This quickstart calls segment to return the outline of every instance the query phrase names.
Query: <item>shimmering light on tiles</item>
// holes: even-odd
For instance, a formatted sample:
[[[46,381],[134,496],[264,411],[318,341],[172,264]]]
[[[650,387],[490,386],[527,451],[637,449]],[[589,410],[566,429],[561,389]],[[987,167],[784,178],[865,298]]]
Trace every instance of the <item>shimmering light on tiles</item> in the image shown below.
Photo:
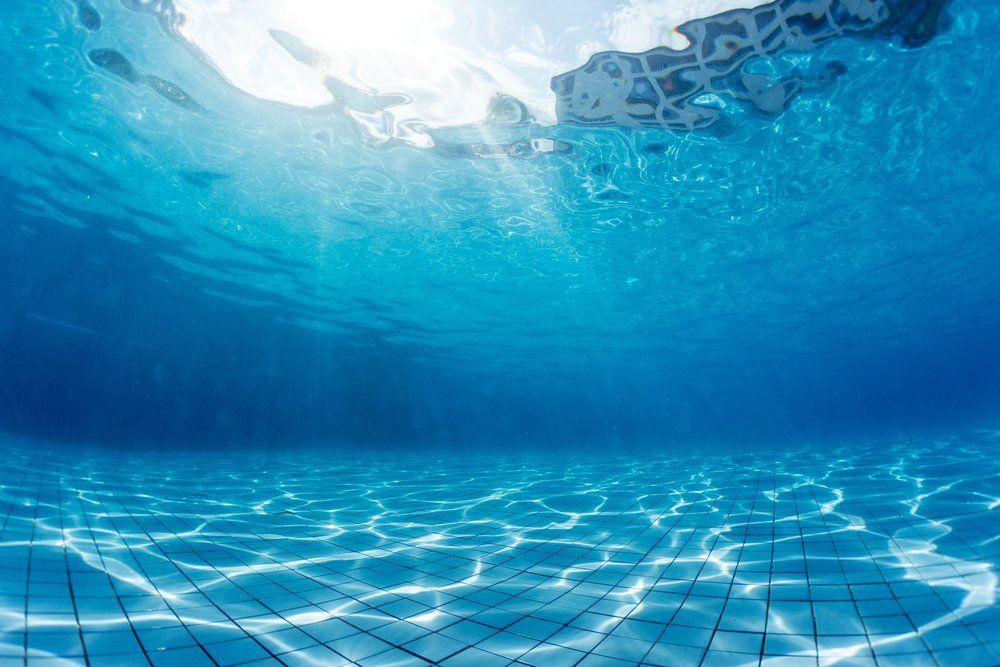
[[[67,452],[23,440],[5,440],[0,497],[0,664],[58,656],[61,664],[408,664],[893,665],[994,665],[1000,658],[997,564],[1000,559],[996,450],[1000,435],[980,433],[959,438],[761,454],[590,458],[410,455],[391,458],[324,452],[224,455]]]

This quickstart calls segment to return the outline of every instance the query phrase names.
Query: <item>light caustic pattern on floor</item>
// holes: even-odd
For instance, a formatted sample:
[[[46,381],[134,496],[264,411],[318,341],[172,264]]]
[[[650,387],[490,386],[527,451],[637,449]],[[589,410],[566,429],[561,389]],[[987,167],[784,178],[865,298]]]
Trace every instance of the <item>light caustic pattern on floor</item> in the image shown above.
[[[998,435],[980,433],[962,438],[761,454],[618,458],[411,456],[380,457],[323,451],[252,455],[90,453],[7,439],[0,471],[0,664],[180,665],[506,665],[1000,665],[1000,611],[996,603],[1000,504]]]

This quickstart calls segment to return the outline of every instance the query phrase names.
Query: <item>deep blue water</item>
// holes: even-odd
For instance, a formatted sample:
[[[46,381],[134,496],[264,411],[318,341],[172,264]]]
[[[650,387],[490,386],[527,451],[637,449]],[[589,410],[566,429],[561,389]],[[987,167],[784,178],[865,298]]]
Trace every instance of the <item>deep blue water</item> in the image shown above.
[[[244,663],[475,664],[1000,664],[996,577],[1000,538],[996,430],[1000,420],[1000,60],[1000,4],[967,0],[801,0],[726,2],[421,2],[346,3],[182,0],[0,2],[0,664]]]

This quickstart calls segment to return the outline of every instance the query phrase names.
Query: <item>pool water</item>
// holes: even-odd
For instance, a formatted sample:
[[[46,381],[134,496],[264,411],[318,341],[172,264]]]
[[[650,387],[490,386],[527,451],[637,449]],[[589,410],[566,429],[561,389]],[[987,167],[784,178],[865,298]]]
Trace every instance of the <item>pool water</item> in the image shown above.
[[[747,665],[996,667],[1000,662],[1000,98],[1000,3],[975,0],[184,0],[0,1],[0,665],[236,665]]]
[[[138,455],[109,451],[43,450],[26,440],[4,442],[0,657],[3,662],[116,664],[461,665],[994,665],[1000,658],[997,564],[1000,560],[997,432],[934,440],[851,444],[820,453],[810,449],[722,456],[556,457],[539,454],[504,457],[335,454],[317,461],[316,455]]]

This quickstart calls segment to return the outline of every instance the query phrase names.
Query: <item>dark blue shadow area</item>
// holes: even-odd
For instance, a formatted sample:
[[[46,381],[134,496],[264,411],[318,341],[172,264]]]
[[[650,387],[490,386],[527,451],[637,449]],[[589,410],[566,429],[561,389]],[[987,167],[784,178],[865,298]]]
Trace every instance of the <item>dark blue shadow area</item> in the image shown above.
[[[718,445],[753,442],[780,446],[800,438],[823,439],[875,433],[941,429],[990,418],[1000,398],[999,327],[995,321],[976,321],[969,331],[921,332],[889,349],[783,350],[783,360],[706,358],[703,365],[659,375],[655,358],[634,373],[601,372],[602,359],[581,359],[580,369],[562,376],[528,369],[513,376],[444,367],[413,360],[427,351],[385,342],[377,332],[344,336],[288,325],[267,309],[234,304],[204,294],[214,281],[178,271],[161,260],[159,252],[183,252],[151,237],[136,245],[107,235],[111,219],[85,218],[89,229],[71,229],[52,220],[32,218],[9,205],[13,184],[7,182],[7,214],[0,229],[0,282],[4,284],[0,335],[0,428],[37,436],[102,442],[128,448],[138,445],[237,446],[301,443],[363,443],[377,447],[451,446],[617,448],[695,441]]]

